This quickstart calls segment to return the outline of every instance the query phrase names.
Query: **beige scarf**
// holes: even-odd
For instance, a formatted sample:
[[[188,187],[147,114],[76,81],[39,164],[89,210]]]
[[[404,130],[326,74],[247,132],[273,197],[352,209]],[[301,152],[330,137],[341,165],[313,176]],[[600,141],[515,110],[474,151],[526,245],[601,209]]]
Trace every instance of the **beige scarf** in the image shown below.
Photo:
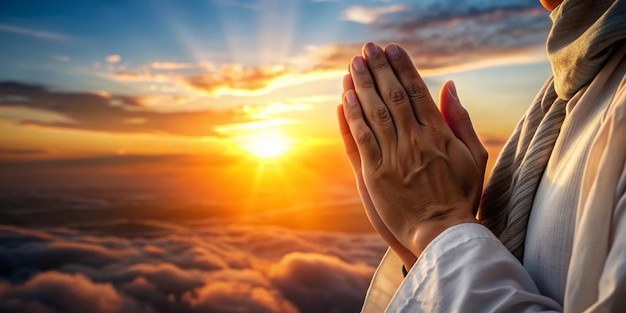
[[[481,222],[492,230],[519,260],[523,258],[523,240],[535,192],[550,155],[552,147],[564,116],[564,105],[580,88],[588,84],[598,73],[620,44],[626,37],[626,0],[604,0],[600,1],[566,0],[551,15],[554,24],[547,42],[548,51],[554,74],[553,82],[544,86],[543,94],[537,98],[516,130],[503,149],[484,192],[479,215]]]

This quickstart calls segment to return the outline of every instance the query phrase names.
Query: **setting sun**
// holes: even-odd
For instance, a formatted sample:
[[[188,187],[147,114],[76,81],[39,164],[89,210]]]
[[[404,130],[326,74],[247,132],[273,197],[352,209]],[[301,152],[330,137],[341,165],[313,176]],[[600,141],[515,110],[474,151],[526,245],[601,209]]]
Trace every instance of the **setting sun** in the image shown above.
[[[263,159],[271,159],[279,157],[290,151],[294,146],[295,140],[286,136],[284,133],[276,130],[264,130],[266,131],[261,131],[242,137],[239,143],[240,148],[254,156]]]

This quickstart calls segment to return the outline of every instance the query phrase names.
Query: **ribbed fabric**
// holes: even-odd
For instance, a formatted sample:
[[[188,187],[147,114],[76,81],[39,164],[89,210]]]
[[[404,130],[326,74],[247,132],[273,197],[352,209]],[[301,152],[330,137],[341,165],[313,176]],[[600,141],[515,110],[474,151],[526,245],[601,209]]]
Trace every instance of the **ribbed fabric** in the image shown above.
[[[553,86],[549,85],[543,97],[535,102],[527,117],[525,137],[529,143],[523,154],[519,153],[511,153],[518,150],[511,144],[504,148],[505,154],[499,158],[482,200],[482,208],[480,214],[480,219],[482,223],[493,231],[495,235],[500,237],[505,246],[520,260],[522,260],[526,229],[530,212],[538,185],[559,133],[561,125],[565,117],[565,109],[566,101],[557,98]],[[512,163],[520,163],[516,167],[511,167]],[[543,108],[548,108],[547,113]],[[515,176],[510,175],[515,171]],[[520,161],[514,162],[516,158]]]

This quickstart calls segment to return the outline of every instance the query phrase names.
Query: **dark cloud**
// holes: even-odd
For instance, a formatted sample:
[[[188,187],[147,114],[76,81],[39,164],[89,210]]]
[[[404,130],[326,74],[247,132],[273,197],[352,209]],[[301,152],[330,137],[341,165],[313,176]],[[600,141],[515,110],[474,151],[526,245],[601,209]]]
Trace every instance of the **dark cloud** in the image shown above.
[[[445,23],[450,20],[463,19],[470,19],[484,15],[489,15],[494,12],[522,12],[528,9],[537,9],[544,10],[539,1],[533,0],[484,1],[484,0],[454,1],[425,0],[414,3],[408,9],[384,15],[375,23],[380,26],[390,26],[401,29],[410,30],[417,28],[435,25],[440,25],[441,22]]]
[[[416,4],[408,10],[384,15],[378,20],[369,25],[377,35],[377,41],[382,44],[397,43],[407,50],[421,70],[444,70],[457,67],[472,66],[479,64],[497,64],[498,59],[517,59],[527,62],[529,51],[542,51],[551,25],[547,11],[541,7],[538,1],[520,1],[507,2],[469,1],[456,2],[448,1],[426,1]],[[361,43],[334,46],[329,49],[315,69],[321,70],[334,69],[343,69],[352,56],[360,53]]]
[[[169,233],[158,236],[141,236],[123,237],[108,233],[87,235],[69,228],[45,229],[31,229],[0,224],[0,300],[0,312],[11,312],[247,312],[273,313],[278,312],[358,312],[375,266],[385,248],[384,243],[374,235],[295,231],[272,227],[213,226],[196,227],[171,225]]]
[[[121,133],[165,133],[189,136],[208,136],[217,135],[214,126],[245,120],[245,116],[239,114],[233,110],[220,111],[170,112],[158,112],[150,110],[142,106],[141,98],[115,95],[109,96],[80,92],[63,92],[50,90],[44,87],[13,82],[0,82],[0,107],[22,107],[56,113],[64,117],[61,121],[47,121],[31,119],[21,119],[19,123],[29,125]]]
[[[19,156],[23,156],[42,155],[46,155],[51,153],[51,151],[47,149],[18,149],[0,148],[0,155]]]
[[[278,264],[273,265],[270,271],[270,279],[283,293],[285,297],[300,307],[302,313],[331,312],[345,313],[353,312],[355,307],[359,307],[363,301],[363,291],[367,289],[369,279],[373,274],[373,268],[364,264],[351,264],[333,256],[297,252],[286,255]]]

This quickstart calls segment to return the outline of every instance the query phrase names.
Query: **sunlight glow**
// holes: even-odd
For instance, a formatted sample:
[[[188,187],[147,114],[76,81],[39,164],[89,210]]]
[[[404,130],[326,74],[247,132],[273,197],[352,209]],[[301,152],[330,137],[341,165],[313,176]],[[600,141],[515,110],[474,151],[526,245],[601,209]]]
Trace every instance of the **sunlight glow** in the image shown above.
[[[241,137],[239,141],[239,147],[252,155],[262,159],[273,159],[282,156],[294,148],[295,142],[293,138],[288,137],[283,133],[277,130],[263,130],[252,134]]]

